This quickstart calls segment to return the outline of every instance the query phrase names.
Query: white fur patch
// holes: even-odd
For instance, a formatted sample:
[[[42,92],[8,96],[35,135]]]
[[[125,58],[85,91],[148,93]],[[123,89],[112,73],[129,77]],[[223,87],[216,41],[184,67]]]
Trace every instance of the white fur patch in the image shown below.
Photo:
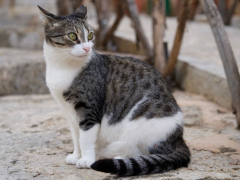
[[[73,48],[71,52],[71,55],[78,57],[85,56],[89,54],[91,54],[92,50],[93,43],[91,42],[85,42],[87,43],[76,44]],[[89,52],[85,53],[87,52],[82,48],[86,48],[84,47],[88,47],[90,48]]]
[[[97,124],[90,129],[86,131],[80,129],[80,145],[82,157],[77,163],[77,167],[82,168],[89,168],[95,161],[95,143],[97,139],[98,133],[101,125]]]
[[[103,120],[102,118],[101,128],[99,133],[99,137],[97,143],[99,151],[97,155],[101,158],[113,158],[117,156],[121,156],[125,158],[133,157],[138,156],[144,154],[148,154],[148,148],[152,146],[155,143],[166,140],[169,134],[170,134],[176,129],[178,125],[182,126],[183,115],[180,111],[171,117],[160,118],[146,119],[145,117],[141,117],[135,120],[130,121],[131,116],[135,109],[137,109],[138,105],[142,103],[146,99],[144,98],[138,102],[126,116],[122,121],[114,125],[109,126],[108,122],[111,117],[104,115]]]
[[[45,42],[44,43],[44,55],[46,62],[46,79],[47,85],[54,96],[60,96],[56,98],[62,98],[62,95],[63,91],[67,89],[71,84],[73,80],[76,76],[81,70],[83,66],[87,64],[90,58],[91,54],[90,52],[89,55],[82,57],[75,57],[71,55],[72,48],[60,48],[49,45]]]
[[[67,154],[69,155],[66,157],[66,163],[68,164],[72,164],[72,165],[77,163],[77,162],[80,158],[80,154],[75,154],[77,153],[73,154],[75,153],[71,154]]]

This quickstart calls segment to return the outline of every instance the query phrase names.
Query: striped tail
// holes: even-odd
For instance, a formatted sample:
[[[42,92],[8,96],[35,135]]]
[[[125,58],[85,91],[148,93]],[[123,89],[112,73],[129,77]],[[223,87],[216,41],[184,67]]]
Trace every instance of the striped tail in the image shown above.
[[[184,142],[179,146],[175,148],[177,149],[171,153],[167,154],[156,154],[144,155],[133,158],[127,159],[105,159],[99,160],[92,164],[91,168],[95,170],[107,173],[116,174],[120,176],[125,176],[144,175],[154,173],[162,173],[166,171],[174,170],[181,167],[187,167],[189,162],[190,162],[190,153],[188,148]]]

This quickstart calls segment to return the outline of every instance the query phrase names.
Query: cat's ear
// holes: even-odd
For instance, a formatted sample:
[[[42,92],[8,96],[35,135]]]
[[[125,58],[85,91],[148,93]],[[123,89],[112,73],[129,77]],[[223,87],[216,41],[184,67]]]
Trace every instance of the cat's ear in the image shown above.
[[[57,17],[53,14],[49,12],[42,8],[43,7],[38,6],[40,14],[41,20],[42,18],[45,22],[45,24],[47,24],[51,25],[58,20],[54,19]]]
[[[87,20],[87,7],[86,7],[83,5],[79,7],[74,13],[74,14],[78,14],[78,17],[79,15],[82,19]]]

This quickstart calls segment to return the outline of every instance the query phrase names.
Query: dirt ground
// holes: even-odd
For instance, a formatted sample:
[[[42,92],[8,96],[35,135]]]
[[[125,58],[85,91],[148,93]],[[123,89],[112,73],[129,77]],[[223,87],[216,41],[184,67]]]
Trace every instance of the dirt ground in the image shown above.
[[[217,179],[225,180],[232,179],[240,179],[240,131],[235,129],[236,124],[234,115],[229,111],[220,107],[201,96],[191,94],[177,90],[174,94],[185,115],[185,132],[184,137],[191,150],[192,156],[191,163],[188,168],[183,168],[162,174],[157,174],[145,176],[120,178],[88,169],[81,170],[72,165],[67,165],[65,162],[66,155],[72,152],[73,148],[70,131],[67,123],[57,105],[50,95],[5,96],[0,98],[0,179],[3,180],[7,179],[11,180],[20,179],[36,179],[92,180],[105,179],[103,180],[118,179],[126,180],[131,179],[152,179],[185,180],[204,179],[208,180]]]

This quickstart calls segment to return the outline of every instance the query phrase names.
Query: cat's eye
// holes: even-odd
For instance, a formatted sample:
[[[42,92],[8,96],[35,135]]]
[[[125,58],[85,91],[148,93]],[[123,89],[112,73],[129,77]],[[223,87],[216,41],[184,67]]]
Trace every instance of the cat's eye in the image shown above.
[[[91,31],[88,35],[88,40],[92,40],[93,38],[93,33]]]
[[[77,35],[74,33],[69,33],[68,36],[71,40],[76,41],[77,39]]]

